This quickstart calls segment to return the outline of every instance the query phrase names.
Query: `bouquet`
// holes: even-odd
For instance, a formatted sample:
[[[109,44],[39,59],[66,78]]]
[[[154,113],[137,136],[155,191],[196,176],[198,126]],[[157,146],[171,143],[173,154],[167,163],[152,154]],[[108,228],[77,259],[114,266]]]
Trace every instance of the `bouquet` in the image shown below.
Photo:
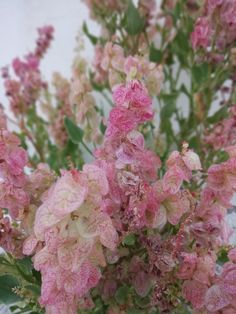
[[[0,245],[3,250],[0,256],[0,304],[7,304],[12,313],[59,314],[93,313],[124,314],[190,313],[201,314],[236,314],[236,248],[232,239],[233,231],[227,223],[227,211],[231,208],[236,185],[236,0],[163,0],[159,9],[155,0],[139,0],[137,4],[130,0],[84,0],[90,11],[90,17],[100,25],[100,36],[91,35],[87,23],[83,24],[84,36],[79,35],[70,79],[54,72],[51,83],[45,80],[40,70],[40,64],[54,37],[54,27],[47,25],[39,28],[35,48],[24,57],[13,59],[11,66],[2,68],[2,77],[8,101],[0,107]],[[94,59],[90,65],[83,54],[83,36],[87,37],[94,46]]]

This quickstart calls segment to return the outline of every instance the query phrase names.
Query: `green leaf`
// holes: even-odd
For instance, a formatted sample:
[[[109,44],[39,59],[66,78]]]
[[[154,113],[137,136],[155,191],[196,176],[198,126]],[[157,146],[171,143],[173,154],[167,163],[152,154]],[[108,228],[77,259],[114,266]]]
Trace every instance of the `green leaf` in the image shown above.
[[[217,263],[221,265],[222,265],[227,262],[229,261],[228,254],[227,250],[226,249],[222,249],[219,254],[217,259]]]
[[[104,136],[106,129],[106,125],[104,125],[103,120],[101,120],[100,125],[100,130]]]
[[[150,298],[149,296],[142,298],[144,297],[136,296],[135,300],[135,304],[136,303],[138,307],[145,308],[150,304]]]
[[[90,33],[87,26],[86,22],[84,22],[82,27],[83,31],[85,34],[89,39],[93,45],[96,45],[98,41],[98,38]]]
[[[175,40],[178,46],[179,50],[179,52],[181,52],[186,56],[187,51],[190,49],[189,40],[189,39],[186,33],[181,30],[178,30],[178,32],[175,38]]]
[[[26,289],[30,291],[31,293],[32,294],[37,297],[39,297],[41,292],[40,287],[41,286],[33,285],[28,285],[24,287]]]
[[[124,244],[128,246],[133,246],[135,244],[136,240],[136,238],[134,234],[130,234],[126,236],[123,242],[123,244]]]
[[[83,141],[81,140],[83,139],[84,131],[79,127],[75,124],[74,123],[72,120],[67,117],[64,118],[64,123],[69,137],[74,144],[78,144]]]
[[[129,3],[127,10],[125,14],[125,28],[128,34],[133,36],[141,33],[143,29],[145,24],[145,20],[141,17],[138,10],[134,5],[132,1],[130,0]]]
[[[197,151],[199,148],[199,143],[200,145],[199,138],[196,136],[194,136],[190,138],[189,143],[189,147]]]
[[[131,309],[129,310],[128,310],[127,314],[141,314],[144,312],[142,310],[136,309]]]
[[[123,286],[119,288],[118,289],[116,292],[115,297],[116,301],[120,304],[125,304],[128,298],[129,288],[127,286]]]
[[[17,263],[21,268],[24,272],[24,273],[31,274],[32,272],[33,266],[32,262],[31,257],[25,257],[19,260],[17,260]]]
[[[227,117],[228,115],[228,111],[226,106],[224,106],[217,111],[210,117],[207,118],[207,122],[211,124],[213,124]]]
[[[156,49],[154,45],[152,44],[151,44],[149,53],[149,57],[150,61],[154,62],[159,63],[162,61],[162,51],[160,49]]]
[[[18,286],[19,286],[19,281],[18,283],[17,279],[10,275],[2,275],[4,276],[0,276],[0,303],[9,304],[11,304],[19,301],[20,299],[21,301],[20,297],[15,294],[12,290],[14,288]]]
[[[191,95],[187,89],[187,87],[183,84],[181,84],[181,86],[179,90],[180,92],[184,93],[187,97],[191,98]]]
[[[208,80],[209,71],[209,67],[207,63],[203,63],[199,65],[194,65],[192,68],[192,74],[193,80],[195,84],[200,85],[204,83]]]
[[[162,101],[163,99],[164,105],[160,113],[161,119],[170,118],[174,112],[176,108],[176,103],[178,95],[177,93],[174,93],[170,94],[162,94],[161,97]]]
[[[171,45],[171,50],[174,55],[175,53],[183,67],[188,65],[188,60],[187,55],[188,57],[188,52],[190,49],[189,43],[189,39],[188,34],[187,34],[183,31],[180,29],[179,29],[176,36],[173,41]]]

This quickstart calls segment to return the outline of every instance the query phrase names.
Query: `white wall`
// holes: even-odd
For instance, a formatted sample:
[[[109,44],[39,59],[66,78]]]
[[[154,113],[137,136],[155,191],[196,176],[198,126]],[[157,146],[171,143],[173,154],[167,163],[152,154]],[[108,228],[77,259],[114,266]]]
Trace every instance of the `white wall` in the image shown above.
[[[44,76],[49,80],[53,71],[58,71],[69,78],[70,74],[70,69],[73,57],[73,51],[76,45],[75,38],[78,32],[82,27],[83,21],[86,21],[93,33],[98,34],[100,29],[95,22],[91,21],[87,7],[79,0],[0,0],[0,67],[10,64],[13,58],[17,56],[21,57],[34,48],[34,43],[37,36],[36,28],[46,24],[50,24],[54,26],[55,30],[55,39],[52,44],[42,63],[41,69]],[[87,39],[85,43],[86,48],[85,52],[87,58],[91,60],[93,55],[93,49]],[[2,85],[2,80],[0,80],[0,102],[6,102]]]

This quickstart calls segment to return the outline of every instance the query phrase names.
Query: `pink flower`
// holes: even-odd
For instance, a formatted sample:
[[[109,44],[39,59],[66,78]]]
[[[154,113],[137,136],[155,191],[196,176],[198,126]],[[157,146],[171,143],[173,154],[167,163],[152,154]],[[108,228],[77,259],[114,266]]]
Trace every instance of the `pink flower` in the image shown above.
[[[23,246],[23,254],[26,255],[31,255],[36,252],[35,251],[35,250],[38,243],[38,240],[36,239],[34,235],[31,235],[24,241]]]
[[[199,47],[205,48],[209,45],[210,37],[210,27],[208,19],[205,17],[201,17],[198,19],[193,32],[191,35],[191,40],[193,48],[194,49],[201,48]]]
[[[40,302],[45,307],[47,311],[56,311],[67,306],[76,309],[78,305],[79,300],[87,294],[89,290],[97,285],[101,275],[100,271],[98,266],[105,266],[106,263],[103,252],[102,245],[114,251],[118,244],[118,235],[108,214],[102,211],[102,205],[103,199],[109,191],[109,186],[104,170],[96,165],[84,165],[82,172],[80,172],[74,169],[70,171],[62,170],[62,175],[43,197],[43,204],[37,209],[34,229],[36,238],[28,238],[24,245],[25,253],[31,254],[35,251],[35,247],[39,240],[40,246],[36,249],[36,253],[33,258],[34,262],[34,267],[42,273],[42,290]]]
[[[206,307],[208,311],[213,312],[219,311],[220,310],[227,306],[231,303],[232,297],[225,291],[223,286],[218,285],[214,285],[210,287],[206,293],[205,300]]]
[[[26,152],[23,148],[19,147],[14,148],[16,149],[10,151],[6,159],[7,165],[8,163],[9,170],[12,175],[19,175],[23,173],[23,170],[26,165],[28,161],[28,157]]]
[[[229,262],[225,264],[224,263],[223,270],[220,276],[220,280],[223,285],[224,289],[225,292],[233,296],[236,296],[236,265],[230,262]]]
[[[13,219],[17,218],[19,214],[19,210],[24,208],[28,206],[29,202],[29,197],[25,191],[20,187],[15,186],[14,184],[6,183],[0,183],[0,207],[9,209],[9,213]]]
[[[134,80],[132,81],[131,81],[125,85],[120,85],[115,88],[113,93],[113,97],[114,101],[117,106],[129,107],[132,109],[138,109],[142,110],[150,107],[152,103],[152,101],[150,97],[149,97],[146,89],[142,83],[138,81]]]
[[[207,2],[207,6],[208,12],[209,14],[213,13],[213,12],[216,8],[217,6],[221,6],[224,1],[222,0],[208,0]]]
[[[170,223],[174,225],[178,224],[181,218],[184,213],[190,210],[190,201],[187,195],[185,195],[184,191],[180,191],[177,193],[172,195],[168,195],[164,196],[163,195],[164,199],[161,203],[166,212],[167,219]]]
[[[223,269],[218,279],[217,280],[216,284],[215,284],[209,288],[206,294],[205,301],[206,307],[209,311],[213,312],[225,309],[226,310],[222,312],[227,314],[227,307],[230,305],[234,306],[235,304],[234,297],[235,299],[236,293],[236,286],[235,282],[236,274],[236,265],[230,262],[224,264]]]
[[[105,280],[105,282],[103,286],[103,291],[102,296],[104,299],[108,299],[113,297],[114,296],[117,289],[117,285],[116,281],[112,279],[107,279],[109,280]]]
[[[36,235],[39,239],[43,240],[43,235],[46,229],[52,226],[61,220],[65,217],[70,213],[78,209],[83,202],[87,193],[87,189],[79,182],[74,178],[71,172],[64,172],[63,177],[59,178],[55,185],[50,189],[47,199],[39,208],[36,214],[34,231]]]
[[[46,25],[38,29],[39,38],[37,40],[37,46],[35,50],[35,55],[38,57],[42,58],[42,57],[46,52],[49,47],[51,42],[53,38],[54,29],[53,26],[49,25]]]
[[[109,137],[113,137],[117,136],[122,133],[127,133],[132,130],[135,129],[138,124],[139,120],[135,113],[125,108],[121,108],[117,107],[111,110],[109,117],[109,123],[108,127],[106,131],[106,136]]]
[[[182,290],[183,296],[186,300],[186,301],[191,302],[192,305],[194,309],[200,309],[204,307],[205,296],[207,291],[207,286],[204,284],[194,280],[188,280],[184,282]]]
[[[209,186],[214,190],[218,191],[219,190],[232,191],[236,189],[236,172],[235,174],[236,166],[236,158],[230,158],[230,159],[223,163],[214,165],[209,168],[208,173],[208,177],[207,181]]]
[[[143,271],[139,271],[135,276],[133,280],[133,285],[136,292],[139,296],[143,297],[147,296],[148,292],[150,291],[151,285],[151,279],[149,274]]]
[[[153,116],[153,112],[151,108],[152,101],[148,94],[146,88],[138,81],[134,80],[129,82],[125,85],[120,85],[115,88],[113,92],[113,97],[116,104],[116,107],[111,110],[109,117],[109,122],[108,127],[106,131],[106,137],[109,138],[119,137],[119,135],[124,135],[136,128],[138,124],[150,120]]]
[[[232,262],[236,263],[236,248],[231,249],[228,253],[228,256],[231,262]]]
[[[205,254],[205,255],[198,257],[197,260],[196,268],[193,275],[193,279],[204,284],[209,285],[211,281],[215,274],[216,259],[214,255],[209,254]]]
[[[191,171],[194,169],[190,169],[185,162],[186,161],[186,157],[184,162],[184,157],[186,153],[185,151],[182,155],[181,153],[177,151],[173,151],[170,155],[166,163],[167,167],[167,169],[171,169],[173,167],[178,167],[182,172],[182,174],[183,180],[188,181],[191,179],[192,175]],[[189,166],[190,166],[190,163],[187,162]],[[188,158],[187,159],[188,161]]]
[[[200,170],[202,169],[201,164],[199,157],[196,153],[191,150],[187,150],[183,155],[183,157],[182,157],[184,162],[188,168],[188,169],[192,171],[195,170]]]
[[[182,253],[181,256],[181,260],[179,269],[177,273],[177,277],[181,279],[191,279],[196,268],[197,262],[197,257],[196,253]]]
[[[182,184],[183,180],[185,177],[182,170],[178,167],[176,166],[172,166],[174,167],[169,168],[167,172],[165,174],[163,178],[163,191],[171,194],[175,194],[179,191]]]

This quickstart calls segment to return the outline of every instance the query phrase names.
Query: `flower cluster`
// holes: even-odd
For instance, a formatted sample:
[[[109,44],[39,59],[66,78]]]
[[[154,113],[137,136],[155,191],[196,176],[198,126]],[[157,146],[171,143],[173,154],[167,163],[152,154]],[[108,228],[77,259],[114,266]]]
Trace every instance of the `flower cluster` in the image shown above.
[[[50,122],[50,132],[54,140],[60,148],[67,143],[68,137],[64,124],[64,116],[73,117],[72,108],[70,104],[70,91],[71,87],[69,81],[61,76],[59,73],[54,73],[52,83],[55,90],[56,106],[52,106],[52,104],[46,100],[43,100],[42,106]]]
[[[236,7],[236,2],[231,0],[222,1],[214,0],[207,0],[205,4],[205,12],[204,16],[199,17],[197,21],[191,38],[192,44],[194,49],[201,48],[206,49],[214,44],[214,41],[216,41],[217,50],[221,51],[225,49],[228,45],[232,45],[236,39],[235,33],[236,27],[236,23],[234,14]]]
[[[127,82],[134,79],[142,80],[148,90],[149,94],[153,96],[159,94],[162,84],[163,78],[162,67],[148,60],[147,56],[132,56],[130,55],[125,58],[123,49],[118,45],[108,41],[104,47],[97,45],[95,48],[95,60],[94,58],[95,75],[94,79],[98,82],[105,82],[107,79],[111,88],[115,85]]]
[[[24,207],[28,205],[29,201],[28,196],[24,189],[26,182],[26,177],[24,173],[24,167],[28,164],[28,159],[26,151],[20,146],[20,141],[17,136],[7,130],[6,119],[1,109],[0,142],[1,151],[0,174],[1,179],[0,186],[1,184],[0,207],[3,208],[7,208],[10,214],[13,218],[17,218],[19,214],[19,210]]]
[[[216,150],[222,148],[220,147],[225,147],[236,144],[235,143],[236,121],[236,107],[234,104],[229,110],[229,117],[220,121],[216,124],[214,125],[212,129],[207,130],[207,132],[205,138],[205,142],[211,146]]]
[[[39,28],[38,31],[39,36],[36,42],[36,46],[35,51],[26,55],[24,61],[23,61],[18,58],[14,59],[12,63],[12,66],[17,79],[11,78],[10,74],[7,68],[4,68],[2,72],[2,76],[5,82],[4,82],[6,93],[9,99],[12,112],[18,117],[18,114],[23,113],[27,110],[28,107],[35,103],[39,96],[40,90],[47,87],[46,82],[42,80],[41,75],[39,68],[41,58],[43,57],[47,50],[53,37],[53,27],[49,26],[44,26],[46,27]]]
[[[35,268],[42,273],[42,289],[40,303],[46,307],[48,313],[64,313],[69,310],[69,313],[75,313],[78,306],[78,301],[83,298],[85,303],[88,302],[89,297],[88,293],[92,287],[96,286],[101,276],[98,266],[105,266],[106,263],[103,254],[102,245],[112,250],[115,248],[118,242],[118,237],[110,218],[107,214],[101,211],[103,198],[108,192],[108,183],[104,172],[95,165],[85,165],[81,173],[76,170],[68,171],[64,171],[62,175],[43,197],[43,203],[38,209],[36,213],[34,228],[34,236],[30,236],[24,243],[23,253],[29,255],[35,254],[33,258]]]
[[[113,0],[107,0],[103,1],[97,0],[83,0],[88,7],[90,11],[90,14],[91,18],[95,19],[102,22],[102,20],[101,16],[104,14],[110,13],[115,10],[118,11],[120,11],[124,6],[123,1],[117,0],[119,1]]]
[[[122,224],[127,226],[128,229],[139,229],[154,224],[157,209],[156,198],[151,182],[155,180],[157,176],[157,170],[160,166],[160,159],[151,151],[145,148],[143,135],[137,131],[138,125],[153,118],[153,113],[151,105],[152,101],[148,94],[146,89],[142,83],[136,80],[133,80],[125,85],[120,85],[115,88],[113,94],[113,98],[116,105],[111,111],[108,120],[108,124],[105,135],[105,142],[103,148],[96,150],[97,161],[106,171],[111,190],[107,202],[107,210],[113,215],[117,225],[122,230]]]
[[[75,107],[75,118],[77,122],[84,131],[84,136],[87,141],[92,142],[96,144],[101,143],[101,136],[100,127],[101,119],[97,113],[96,108],[97,110],[95,99],[92,93],[92,87],[89,78],[88,72],[87,65],[84,59],[79,56],[74,61],[72,77],[70,96],[70,101],[71,107]]]

